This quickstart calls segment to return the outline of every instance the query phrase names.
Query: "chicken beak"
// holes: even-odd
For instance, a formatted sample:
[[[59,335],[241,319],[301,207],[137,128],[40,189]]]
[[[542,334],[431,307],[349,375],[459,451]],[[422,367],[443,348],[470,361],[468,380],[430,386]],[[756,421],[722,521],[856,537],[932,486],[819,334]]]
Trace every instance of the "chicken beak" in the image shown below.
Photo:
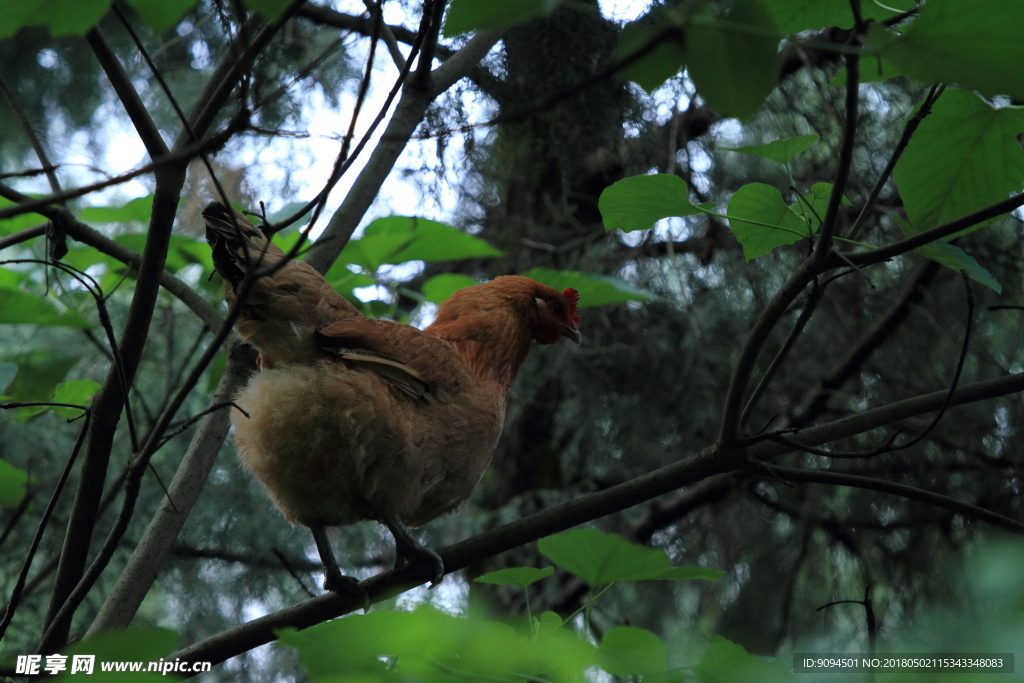
[[[562,338],[570,340],[576,344],[581,346],[582,338],[581,333],[580,333],[577,325],[568,326],[570,325],[562,325],[561,328]]]

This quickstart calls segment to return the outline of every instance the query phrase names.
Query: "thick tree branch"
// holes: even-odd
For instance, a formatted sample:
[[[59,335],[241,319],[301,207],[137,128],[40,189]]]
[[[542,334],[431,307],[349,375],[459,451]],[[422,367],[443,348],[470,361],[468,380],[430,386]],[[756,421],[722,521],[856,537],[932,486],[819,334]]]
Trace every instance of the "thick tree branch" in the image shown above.
[[[85,567],[116,428],[125,399],[119,384],[120,373],[131,387],[144,348],[159,288],[178,202],[185,178],[186,165],[160,166],[156,171],[156,185],[148,235],[120,346],[123,368],[111,368],[92,405],[93,412],[78,491],[74,501],[59,565],[46,617],[41,651],[57,650],[66,642],[75,608],[109,556],[113,533],[85,577]],[[256,56],[301,4],[301,0],[296,0],[281,16],[259,34],[256,41],[241,52],[240,58],[232,59],[222,78],[204,91],[189,119],[192,130],[181,132],[174,148],[176,152],[189,145],[193,134],[202,138],[238,81]],[[122,70],[111,68],[106,72],[117,93],[135,91]],[[133,488],[126,490],[125,506],[115,525],[115,531],[125,527],[134,507],[129,494],[137,489],[138,481],[130,477]],[[152,134],[135,119],[141,114],[132,117],[152,156],[158,156]],[[123,103],[131,116],[136,105],[130,95]],[[143,461],[149,462],[144,453],[135,456]],[[247,40],[244,34],[235,42]]]
[[[201,492],[229,429],[229,410],[220,410],[207,415],[202,421],[169,487],[169,498],[164,498],[112,590],[107,596],[87,635],[94,634],[103,630],[127,627],[158,574],[173,546],[182,527]],[[211,402],[215,404],[231,400],[248,379],[253,367],[252,356],[247,347],[236,344],[229,349],[227,366]]]
[[[112,86],[133,124],[150,157],[154,161],[168,154],[169,150],[156,125],[124,70],[99,27],[95,26],[87,32],[86,38]]]
[[[500,37],[502,32],[493,31],[476,35],[454,56],[447,61],[431,75],[426,92],[407,85],[403,90],[395,111],[383,134],[341,205],[331,218],[325,230],[315,244],[317,248],[310,251],[307,262],[321,272],[326,272],[334,262],[377,195],[380,187],[391,171],[396,161],[425,115],[427,108],[434,98],[467,74],[468,70],[480,60]]]
[[[745,467],[748,458],[762,459],[779,455],[792,450],[781,444],[760,440],[740,448],[719,452],[709,449],[614,487],[582,497],[471,538],[440,551],[447,571],[451,572],[543,537],[627,508],[676,489]],[[357,609],[356,600],[340,594],[327,594],[225,631],[170,655],[188,661],[221,661],[273,640],[274,630],[287,627],[305,628]],[[940,409],[950,392],[944,390],[916,397],[795,433],[793,439],[807,445],[815,446],[868,431],[901,420]],[[399,570],[383,573],[361,583],[375,603],[428,581],[432,570],[427,564],[419,563]],[[1024,391],[1024,372],[959,387],[953,395],[950,406],[959,405]]]

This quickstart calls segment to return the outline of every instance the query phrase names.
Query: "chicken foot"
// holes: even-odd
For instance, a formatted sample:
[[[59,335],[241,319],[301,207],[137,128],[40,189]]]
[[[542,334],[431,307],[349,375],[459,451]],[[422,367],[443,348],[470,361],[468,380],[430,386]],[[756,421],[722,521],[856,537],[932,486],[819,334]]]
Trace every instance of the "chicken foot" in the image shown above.
[[[378,521],[388,527],[395,541],[396,547],[396,569],[414,561],[420,559],[430,562],[434,568],[434,574],[429,588],[433,589],[442,582],[445,571],[443,560],[437,552],[417,541],[397,518],[387,513],[377,513],[376,517]]]
[[[324,589],[336,593],[346,592],[357,597],[365,613],[369,607],[369,596],[367,592],[354,577],[343,576],[333,554],[324,525],[315,525],[310,528],[324,567]]]

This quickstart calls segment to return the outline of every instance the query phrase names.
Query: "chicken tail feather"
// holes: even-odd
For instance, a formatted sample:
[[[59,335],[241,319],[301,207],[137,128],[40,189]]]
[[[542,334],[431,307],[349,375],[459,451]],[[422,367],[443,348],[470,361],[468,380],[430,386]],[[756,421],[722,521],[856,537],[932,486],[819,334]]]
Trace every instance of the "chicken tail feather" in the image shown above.
[[[217,202],[212,202],[201,212],[206,224],[206,238],[211,247],[216,271],[227,281],[234,285],[238,284],[253,265],[269,265],[277,261],[283,256],[283,252],[269,241],[257,227],[241,212]]]

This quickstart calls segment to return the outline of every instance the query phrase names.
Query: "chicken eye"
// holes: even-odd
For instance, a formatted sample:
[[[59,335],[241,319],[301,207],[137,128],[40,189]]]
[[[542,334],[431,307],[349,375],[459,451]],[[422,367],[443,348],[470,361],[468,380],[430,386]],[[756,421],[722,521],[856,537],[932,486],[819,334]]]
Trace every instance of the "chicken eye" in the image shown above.
[[[552,309],[553,313],[557,314],[561,314],[563,309],[561,305],[559,304],[553,304]]]

